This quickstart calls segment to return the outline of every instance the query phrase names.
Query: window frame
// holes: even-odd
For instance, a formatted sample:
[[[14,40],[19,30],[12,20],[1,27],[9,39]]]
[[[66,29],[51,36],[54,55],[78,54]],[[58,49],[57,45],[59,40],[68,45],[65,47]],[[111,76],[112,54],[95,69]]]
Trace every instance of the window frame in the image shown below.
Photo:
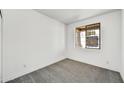
[[[74,44],[75,48],[78,47],[78,48],[89,49],[101,49],[101,23],[99,22],[95,23],[94,23],[86,25],[76,26],[74,30]],[[91,48],[93,47],[87,48],[85,44],[85,48],[82,47],[76,44],[80,41],[77,41],[77,36],[76,36],[78,32],[77,33],[77,28],[79,28],[85,26],[86,27],[90,25],[94,25],[95,24],[99,24],[99,29],[98,27],[99,31],[99,37],[97,38],[99,38],[98,42],[98,46],[100,47],[96,48]],[[87,30],[84,31],[87,33]],[[81,45],[81,42],[80,43]]]

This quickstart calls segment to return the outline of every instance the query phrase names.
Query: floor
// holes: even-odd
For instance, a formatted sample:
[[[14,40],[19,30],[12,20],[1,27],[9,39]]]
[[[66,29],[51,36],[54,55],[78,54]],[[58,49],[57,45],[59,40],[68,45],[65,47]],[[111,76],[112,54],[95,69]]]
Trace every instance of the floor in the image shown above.
[[[121,83],[122,81],[120,74],[117,72],[116,72],[109,70],[94,66],[83,63],[76,61],[68,59],[64,59],[66,60],[63,60],[52,65],[48,66],[44,68],[31,73],[23,76],[14,80],[7,82],[8,83]]]

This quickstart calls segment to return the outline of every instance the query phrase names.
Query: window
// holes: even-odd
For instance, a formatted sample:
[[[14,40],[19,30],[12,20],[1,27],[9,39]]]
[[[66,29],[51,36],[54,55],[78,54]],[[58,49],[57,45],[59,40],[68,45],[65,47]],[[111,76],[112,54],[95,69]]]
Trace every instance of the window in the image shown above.
[[[75,35],[76,39],[76,42],[75,43],[76,47],[79,46],[77,47],[88,48],[100,49],[100,23],[96,23],[94,24],[86,25],[84,26],[76,27],[76,37]]]

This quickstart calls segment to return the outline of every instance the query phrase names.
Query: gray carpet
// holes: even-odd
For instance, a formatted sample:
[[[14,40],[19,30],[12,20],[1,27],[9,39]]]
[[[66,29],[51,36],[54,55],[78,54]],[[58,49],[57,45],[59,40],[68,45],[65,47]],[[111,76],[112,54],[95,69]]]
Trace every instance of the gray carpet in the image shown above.
[[[116,72],[109,70],[94,66],[90,65],[80,62],[68,59],[64,59],[66,60],[63,60],[52,65],[48,66],[44,68],[31,73],[18,78],[14,80],[12,80],[6,83],[121,83],[123,82],[119,73],[117,72]]]

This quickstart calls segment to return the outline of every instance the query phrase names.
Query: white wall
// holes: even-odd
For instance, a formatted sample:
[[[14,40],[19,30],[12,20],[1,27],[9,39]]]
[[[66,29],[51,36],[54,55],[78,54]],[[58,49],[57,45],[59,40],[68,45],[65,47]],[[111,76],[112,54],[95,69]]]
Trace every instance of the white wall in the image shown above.
[[[95,17],[87,19],[87,20],[78,21],[78,22],[68,25],[67,29],[67,42],[68,54],[68,58],[72,58],[71,59],[80,61],[86,63],[94,65],[105,68],[120,72],[121,56],[121,23],[121,11],[118,11],[110,13]],[[76,26],[86,25],[88,24],[97,23],[95,22],[100,22],[101,24],[101,48],[100,50],[96,49],[90,49],[74,48],[74,30]]]
[[[1,29],[2,31],[1,26],[1,15],[0,18],[0,83],[1,81]]]
[[[124,82],[124,10],[122,10],[122,58],[121,71],[121,75],[123,79]]]
[[[3,82],[5,82],[7,81],[15,78],[28,73],[46,66],[63,59],[65,58],[64,54],[65,48],[65,26],[64,24],[57,21],[39,13],[33,10],[3,10],[4,21],[3,38],[3,63]]]

